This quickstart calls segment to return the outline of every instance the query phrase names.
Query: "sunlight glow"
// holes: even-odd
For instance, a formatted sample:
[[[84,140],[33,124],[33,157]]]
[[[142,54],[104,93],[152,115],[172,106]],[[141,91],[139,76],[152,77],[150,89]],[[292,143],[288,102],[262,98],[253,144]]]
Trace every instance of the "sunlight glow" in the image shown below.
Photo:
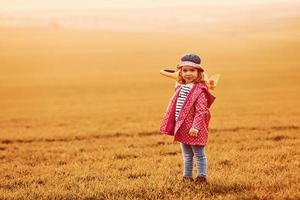
[[[300,9],[300,5],[299,1],[290,0],[288,1],[279,0],[251,1],[242,1],[238,2],[230,0],[213,0],[209,1],[199,0],[189,0],[185,1],[173,0],[166,0],[162,1],[156,0],[152,1],[146,0],[133,0],[129,1],[123,0],[63,0],[42,1],[40,0],[0,0],[0,26],[15,26],[70,27],[97,29],[132,30],[136,29],[145,30],[163,30],[172,29],[180,26],[184,24],[195,25],[203,25],[216,22],[226,22],[250,20],[254,17],[265,20],[276,20],[277,18],[298,16],[298,12]]]

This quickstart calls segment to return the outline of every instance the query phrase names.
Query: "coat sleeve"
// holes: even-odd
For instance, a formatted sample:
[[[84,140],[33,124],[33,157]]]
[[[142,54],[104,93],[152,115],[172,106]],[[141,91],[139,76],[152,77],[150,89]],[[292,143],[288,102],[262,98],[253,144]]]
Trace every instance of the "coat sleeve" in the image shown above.
[[[207,134],[208,130],[208,125],[210,118],[210,112],[208,106],[208,99],[206,91],[202,91],[195,102],[195,114],[193,122],[192,127],[196,129],[200,132]]]

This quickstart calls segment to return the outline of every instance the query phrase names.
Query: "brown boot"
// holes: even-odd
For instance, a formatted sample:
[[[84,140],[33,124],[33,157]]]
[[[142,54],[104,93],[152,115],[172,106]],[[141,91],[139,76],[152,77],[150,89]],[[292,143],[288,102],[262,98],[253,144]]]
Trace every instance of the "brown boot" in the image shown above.
[[[207,184],[207,181],[205,176],[198,176],[197,178],[196,176],[195,182],[201,184]]]

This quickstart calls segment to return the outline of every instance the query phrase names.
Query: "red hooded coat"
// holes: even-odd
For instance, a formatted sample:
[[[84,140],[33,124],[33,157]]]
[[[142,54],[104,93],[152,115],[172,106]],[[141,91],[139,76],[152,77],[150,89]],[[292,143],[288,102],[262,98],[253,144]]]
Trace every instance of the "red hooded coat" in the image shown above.
[[[206,145],[208,137],[208,127],[210,119],[210,113],[209,109],[213,102],[214,102],[215,98],[208,90],[207,85],[203,83],[196,83],[193,87],[186,98],[179,114],[177,121],[175,123],[175,113],[176,103],[181,87],[179,86],[176,88],[175,93],[171,99],[168,106],[166,113],[165,113],[161,123],[160,130],[161,133],[169,135],[174,136],[174,140],[183,143],[193,145]],[[188,134],[191,128],[195,128],[199,131],[197,137],[193,137]]]

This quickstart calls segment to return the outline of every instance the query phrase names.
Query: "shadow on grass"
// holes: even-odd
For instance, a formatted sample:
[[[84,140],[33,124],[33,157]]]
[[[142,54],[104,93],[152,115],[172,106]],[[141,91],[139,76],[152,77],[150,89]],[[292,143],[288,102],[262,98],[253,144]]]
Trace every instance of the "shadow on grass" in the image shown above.
[[[248,191],[252,189],[252,187],[251,186],[238,183],[228,184],[229,185],[223,184],[214,183],[210,183],[207,185],[203,186],[204,190],[202,191],[206,193],[209,195],[219,195],[233,193],[239,193]]]
[[[229,194],[236,194],[236,196],[247,194],[252,188],[252,187],[237,183],[225,185],[226,184],[220,184],[212,183],[205,185],[197,185],[193,182],[188,183],[181,183],[167,184],[163,187],[153,187],[153,185],[149,187],[145,185],[146,186],[140,187],[127,187],[119,188],[116,190],[109,190],[104,192],[103,195],[107,197],[107,199],[190,199],[188,198],[195,199],[200,199],[213,198],[217,196],[221,198]]]

